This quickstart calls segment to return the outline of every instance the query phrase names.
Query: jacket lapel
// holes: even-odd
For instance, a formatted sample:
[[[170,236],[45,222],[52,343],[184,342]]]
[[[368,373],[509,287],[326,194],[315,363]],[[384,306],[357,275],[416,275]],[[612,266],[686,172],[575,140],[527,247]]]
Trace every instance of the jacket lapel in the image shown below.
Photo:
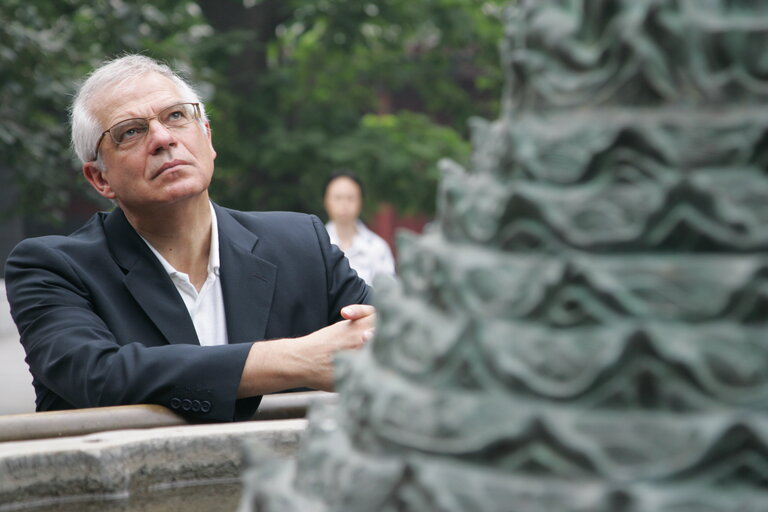
[[[194,326],[183,301],[170,278],[145,243],[128,222],[123,212],[118,207],[105,218],[104,225],[108,244],[115,259],[125,272],[124,285],[146,314],[162,333],[169,343],[176,344],[180,343],[199,344]]]
[[[240,343],[264,339],[276,284],[277,266],[254,255],[254,251],[259,239],[255,234],[245,228],[224,209],[214,204],[218,222],[220,261],[220,275],[225,306],[229,343]]]

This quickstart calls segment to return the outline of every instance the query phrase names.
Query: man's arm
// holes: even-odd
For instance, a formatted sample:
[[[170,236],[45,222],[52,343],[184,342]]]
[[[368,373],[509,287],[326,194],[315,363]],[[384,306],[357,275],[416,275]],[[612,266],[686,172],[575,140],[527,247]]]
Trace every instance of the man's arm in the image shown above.
[[[253,344],[246,360],[238,391],[238,398],[250,397],[298,387],[308,387],[316,389],[331,391],[334,385],[332,359],[334,354],[340,350],[360,348],[372,335],[375,319],[375,309],[369,305],[351,305],[340,310],[344,320],[302,337],[293,339],[281,339]]]
[[[333,368],[333,356],[337,351],[360,348],[372,335],[375,324],[375,308],[367,303],[371,300],[370,289],[350,268],[347,260],[339,248],[331,244],[326,230],[320,219],[313,215],[310,218],[322,259],[325,276],[328,308],[327,312],[329,325],[306,335],[288,339],[277,339],[256,343],[251,347],[244,365],[237,394],[238,399],[298,388],[309,388],[331,391],[334,385]]]
[[[152,324],[140,321],[141,314],[123,288],[122,276],[105,269],[105,260],[82,265],[38,238],[20,243],[9,258],[6,267],[6,287],[13,317],[17,325],[36,388],[38,410],[50,410],[144,403],[155,403],[174,408],[187,415],[210,421],[229,421],[233,419],[239,378],[250,347],[248,343],[203,348],[194,342],[167,344]],[[104,321],[108,317],[113,320],[111,325]]]
[[[358,306],[339,317],[339,309],[351,303],[369,300],[368,289],[351,274],[340,252],[331,247],[316,228],[324,264],[311,268],[326,279],[328,297],[322,310],[301,334],[290,334],[291,338],[272,341],[244,342],[212,347],[200,347],[195,340],[177,339],[170,343],[125,288],[125,271],[114,263],[99,231],[75,238],[51,237],[24,241],[13,251],[6,264],[6,286],[14,319],[17,324],[35,382],[39,410],[48,410],[142,403],[155,403],[171,407],[182,404],[178,412],[207,421],[227,421],[249,417],[258,404],[258,398],[240,401],[236,397],[254,397],[264,392],[303,387],[330,389],[332,385],[331,357],[337,350],[359,346],[363,335],[373,324],[372,307]],[[146,287],[165,286],[158,281],[146,280]],[[286,364],[285,368],[276,368],[271,362]]]

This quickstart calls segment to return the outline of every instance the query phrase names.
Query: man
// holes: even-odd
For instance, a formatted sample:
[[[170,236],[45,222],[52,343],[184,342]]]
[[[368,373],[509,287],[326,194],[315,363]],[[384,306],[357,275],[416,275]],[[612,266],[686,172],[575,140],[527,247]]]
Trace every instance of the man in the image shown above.
[[[83,174],[98,193],[118,205],[112,213],[98,213],[70,237],[52,236],[21,241],[6,263],[6,286],[12,314],[20,332],[37,397],[37,411],[142,403],[163,404],[195,420],[226,421],[251,418],[263,394],[299,387],[329,390],[333,387],[332,357],[335,351],[360,347],[371,334],[375,320],[368,287],[350,268],[342,253],[330,244],[323,224],[314,216],[281,212],[244,213],[223,208],[210,202],[208,191],[216,156],[204,107],[191,87],[167,67],[147,57],[134,55],[116,59],[95,70],[81,87],[71,107],[73,148],[83,163]]]

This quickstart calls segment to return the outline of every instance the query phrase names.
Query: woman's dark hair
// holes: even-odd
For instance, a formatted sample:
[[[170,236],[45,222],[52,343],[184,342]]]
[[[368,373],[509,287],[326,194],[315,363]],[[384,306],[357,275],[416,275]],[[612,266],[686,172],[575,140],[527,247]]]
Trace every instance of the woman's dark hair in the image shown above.
[[[329,176],[324,185],[323,190],[323,198],[327,193],[328,188],[332,182],[338,178],[345,177],[350,179],[355,182],[358,186],[361,194],[361,199],[364,198],[364,190],[362,182],[358,176],[354,172],[347,170],[343,169],[334,172]]]

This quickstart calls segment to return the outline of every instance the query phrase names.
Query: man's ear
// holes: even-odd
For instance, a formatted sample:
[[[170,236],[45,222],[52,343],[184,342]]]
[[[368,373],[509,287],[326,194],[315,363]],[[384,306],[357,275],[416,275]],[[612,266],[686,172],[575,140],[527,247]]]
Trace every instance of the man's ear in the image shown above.
[[[87,162],[83,164],[83,174],[88,181],[97,192],[104,197],[110,199],[115,199],[115,195],[105,175],[105,172],[100,169],[95,162]]]
[[[204,131],[207,138],[211,147],[214,161],[217,155],[217,154],[214,148],[213,149],[212,136],[210,124],[207,120],[204,124]]]

